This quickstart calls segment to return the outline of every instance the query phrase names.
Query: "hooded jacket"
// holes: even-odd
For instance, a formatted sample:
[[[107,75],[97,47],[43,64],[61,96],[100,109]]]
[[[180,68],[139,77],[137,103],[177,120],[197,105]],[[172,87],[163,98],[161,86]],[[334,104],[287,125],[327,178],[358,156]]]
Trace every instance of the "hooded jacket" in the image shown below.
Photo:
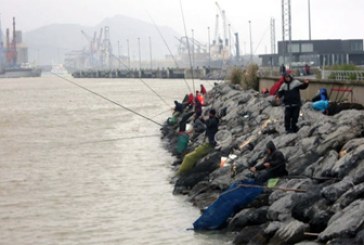
[[[282,152],[278,151],[272,141],[268,141],[266,148],[271,150],[270,155],[269,153],[264,162],[265,163],[269,163],[271,166],[267,168],[262,164],[256,167],[256,170],[261,170],[265,169],[269,171],[270,172],[270,176],[271,178],[276,177],[287,175],[286,165],[286,161],[284,156]]]
[[[281,86],[278,92],[278,96],[279,98],[284,97],[283,102],[286,106],[301,106],[301,102],[300,91],[298,90],[305,89],[308,87],[308,83],[303,83],[295,79],[293,79],[290,75],[290,81],[285,81]]]

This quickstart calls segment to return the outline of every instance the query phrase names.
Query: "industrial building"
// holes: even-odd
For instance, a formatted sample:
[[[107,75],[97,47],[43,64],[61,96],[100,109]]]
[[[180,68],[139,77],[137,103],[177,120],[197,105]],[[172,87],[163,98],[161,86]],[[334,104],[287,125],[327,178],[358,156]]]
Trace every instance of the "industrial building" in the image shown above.
[[[278,66],[281,64],[290,64],[292,65],[309,64],[313,66],[324,66],[347,64],[364,65],[364,57],[363,40],[359,39],[343,40],[336,39],[332,40],[302,40],[282,41],[278,42],[278,54],[266,54],[258,56],[262,59],[262,66]]]

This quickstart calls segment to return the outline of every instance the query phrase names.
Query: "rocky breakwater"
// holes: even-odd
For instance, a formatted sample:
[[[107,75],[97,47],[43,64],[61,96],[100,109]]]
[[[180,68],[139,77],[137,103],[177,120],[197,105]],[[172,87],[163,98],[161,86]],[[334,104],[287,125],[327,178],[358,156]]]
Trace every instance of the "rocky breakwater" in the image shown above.
[[[253,90],[244,91],[238,86],[225,83],[215,86],[208,94],[208,108],[215,108],[221,116],[219,130],[232,133],[231,144],[216,148],[197,162],[192,170],[183,175],[177,175],[172,181],[175,186],[174,194],[188,195],[188,200],[201,210],[211,204],[234,181],[246,179],[251,174],[248,168],[258,163],[262,163],[266,144],[271,140],[283,152],[287,160],[288,176],[279,180],[276,188],[266,190],[256,200],[236,212],[226,223],[224,231],[236,233],[234,244],[297,244],[304,245],[333,244],[364,244],[364,112],[354,110],[347,110],[331,117],[312,110],[309,102],[303,105],[298,125],[300,129],[297,133],[285,134],[283,118],[284,107],[272,107],[269,97],[265,97]],[[174,153],[178,134],[178,122],[175,126],[165,125],[161,130],[169,152]],[[194,134],[186,152],[191,151],[204,142],[204,133]],[[228,164],[222,167],[220,163],[221,157],[234,153],[233,168]],[[181,155],[172,165],[177,169],[183,158]],[[303,190],[305,192],[283,191],[279,188]],[[188,120],[193,124],[191,116]]]

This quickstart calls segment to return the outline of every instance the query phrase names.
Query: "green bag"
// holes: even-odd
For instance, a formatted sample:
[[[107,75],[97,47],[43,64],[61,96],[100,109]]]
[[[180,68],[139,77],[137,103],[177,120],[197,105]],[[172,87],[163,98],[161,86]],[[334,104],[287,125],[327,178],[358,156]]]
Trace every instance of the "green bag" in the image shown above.
[[[212,151],[213,151],[214,148],[209,143],[205,143],[196,148],[194,151],[186,155],[185,156],[181,165],[178,172],[179,174],[184,173],[185,173],[191,170],[197,162],[199,160],[205,156]]]
[[[181,154],[187,149],[189,140],[189,135],[187,134],[183,134],[179,135],[177,139],[176,152],[179,154]]]

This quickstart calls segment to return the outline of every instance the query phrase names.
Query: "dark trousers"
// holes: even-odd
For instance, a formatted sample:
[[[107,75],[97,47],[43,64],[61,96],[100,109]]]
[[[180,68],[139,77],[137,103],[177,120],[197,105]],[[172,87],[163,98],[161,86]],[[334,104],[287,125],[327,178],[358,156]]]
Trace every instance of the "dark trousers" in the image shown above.
[[[287,106],[285,109],[285,128],[287,132],[297,132],[298,130],[297,124],[299,116],[300,110],[300,106]]]

